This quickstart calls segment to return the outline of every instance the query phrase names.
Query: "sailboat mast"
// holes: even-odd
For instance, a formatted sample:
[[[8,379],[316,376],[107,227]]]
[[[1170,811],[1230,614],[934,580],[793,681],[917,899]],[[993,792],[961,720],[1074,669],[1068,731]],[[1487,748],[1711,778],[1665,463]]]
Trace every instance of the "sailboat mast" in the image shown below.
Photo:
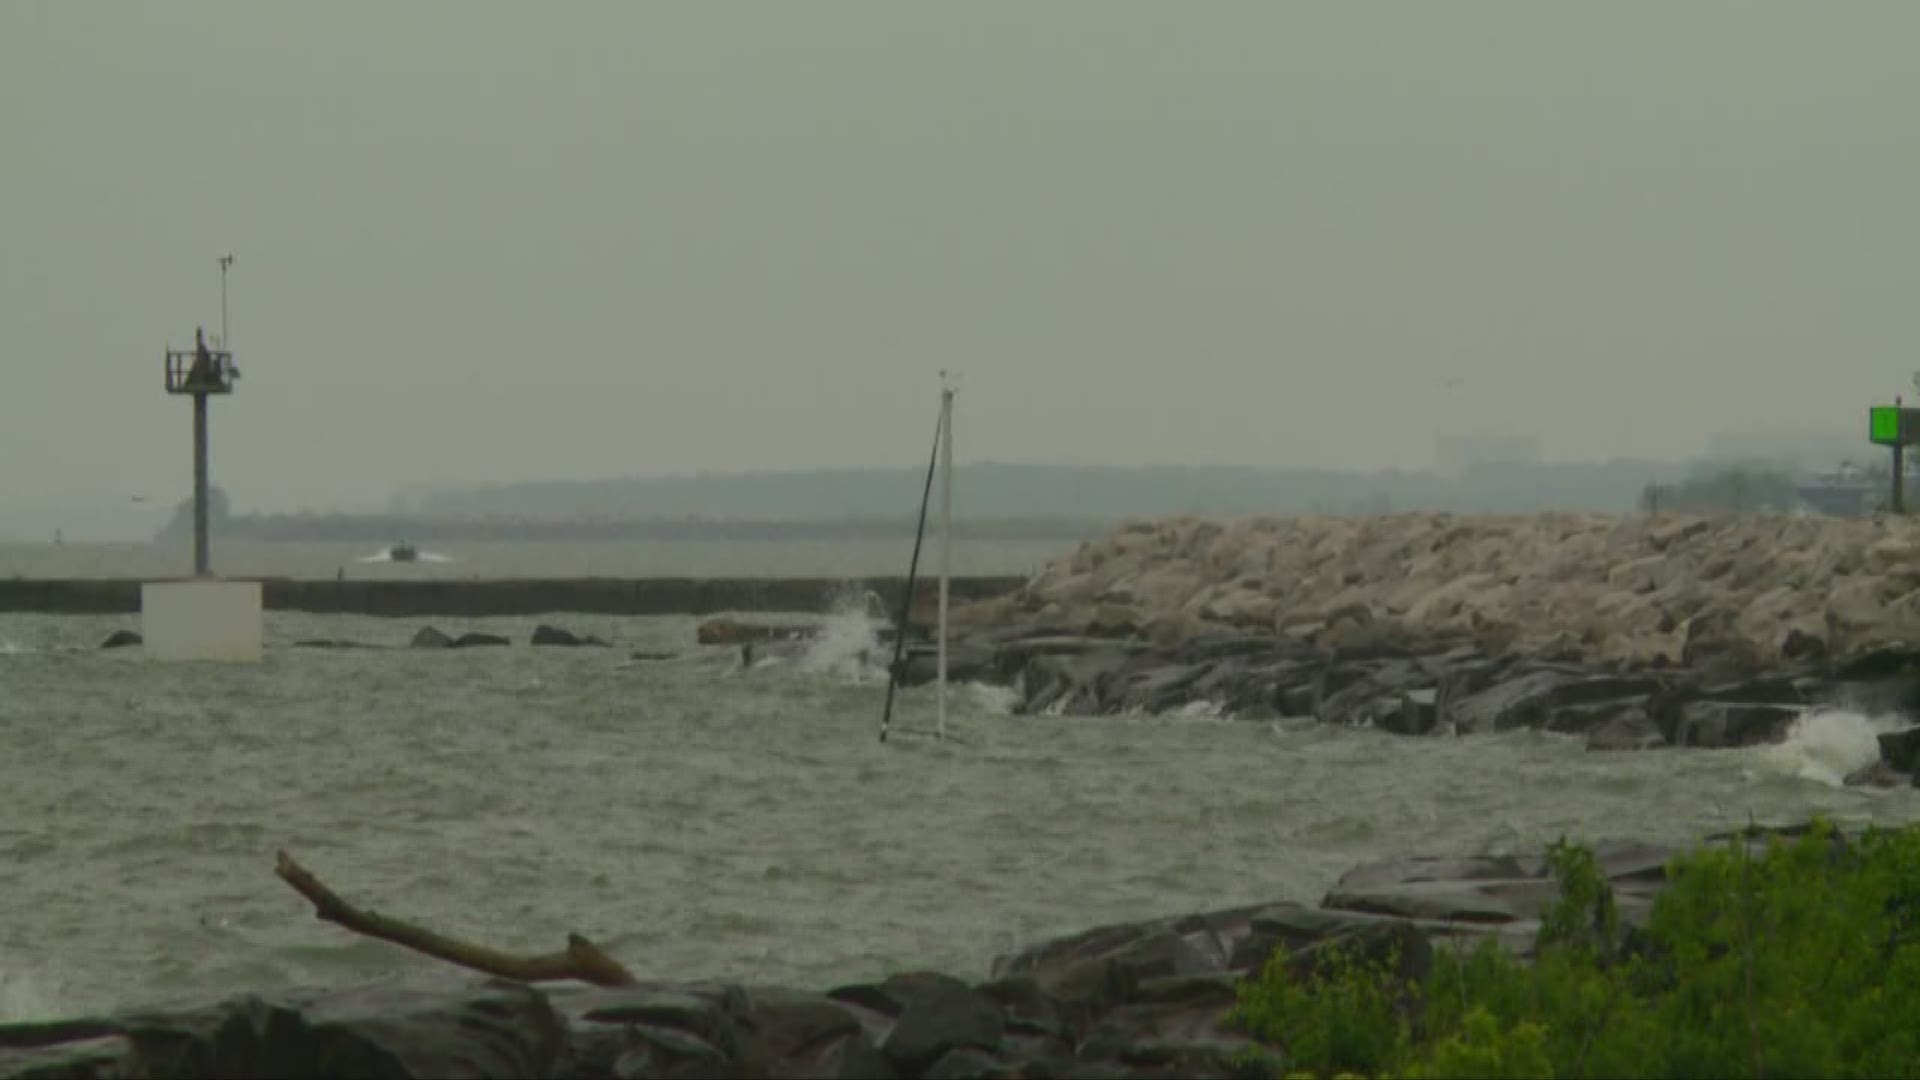
[[[941,544],[938,597],[937,670],[937,731],[940,738],[945,739],[947,707],[949,584],[951,573],[952,540],[951,531],[952,499],[952,411],[954,390],[946,384],[943,372],[941,420],[942,458],[941,522]]]

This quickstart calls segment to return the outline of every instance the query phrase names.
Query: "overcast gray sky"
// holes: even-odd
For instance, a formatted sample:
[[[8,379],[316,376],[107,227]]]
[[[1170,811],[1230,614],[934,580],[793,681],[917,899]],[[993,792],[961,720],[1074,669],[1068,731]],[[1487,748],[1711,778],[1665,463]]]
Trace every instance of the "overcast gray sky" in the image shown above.
[[[231,332],[244,380],[214,411],[215,477],[243,508],[368,505],[420,484],[916,461],[924,455],[942,366],[962,370],[959,457],[1085,463],[1426,464],[1437,431],[1537,432],[1553,458],[1692,454],[1715,429],[1856,422],[1920,366],[1920,3],[896,4],[0,3],[0,248],[0,500],[17,505],[179,497],[189,489],[188,407],[160,393],[160,351],[219,321],[217,254],[233,251]]]

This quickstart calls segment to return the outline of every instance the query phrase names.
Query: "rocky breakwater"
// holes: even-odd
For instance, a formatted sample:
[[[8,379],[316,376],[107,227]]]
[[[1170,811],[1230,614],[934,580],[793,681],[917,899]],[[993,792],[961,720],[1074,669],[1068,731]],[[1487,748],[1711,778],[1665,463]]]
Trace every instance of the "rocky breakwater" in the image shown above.
[[[1497,858],[1414,858],[1359,867],[1343,876],[1318,906],[1279,901],[1089,930],[999,959],[984,982],[921,970],[818,992],[723,982],[652,982],[608,988],[466,979],[454,973],[339,989],[279,991],[97,1018],[0,1026],[0,1077],[825,1077],[870,1078],[1070,1076],[1197,1077],[1243,1075],[1235,1059],[1252,1046],[1230,1020],[1238,982],[1278,957],[1302,974],[1338,947],[1397,957],[1412,977],[1425,972],[1435,948],[1489,936],[1523,956],[1531,949],[1542,909],[1558,895],[1544,852]],[[1674,850],[1621,841],[1592,848],[1628,927],[1645,918]]]
[[[1020,711],[1077,715],[1164,713],[1199,707],[1248,718],[1306,717],[1415,735],[1480,733],[1526,727],[1583,735],[1594,749],[1739,746],[1780,740],[1806,710],[1829,705],[1884,715],[1919,706],[1920,640],[1920,526],[1908,521],[1769,518],[1464,517],[1445,514],[1368,518],[1133,521],[1049,567],[1015,594],[961,608],[952,664],[953,677],[1016,687]],[[917,655],[899,674],[909,684],[930,677],[929,658]]]

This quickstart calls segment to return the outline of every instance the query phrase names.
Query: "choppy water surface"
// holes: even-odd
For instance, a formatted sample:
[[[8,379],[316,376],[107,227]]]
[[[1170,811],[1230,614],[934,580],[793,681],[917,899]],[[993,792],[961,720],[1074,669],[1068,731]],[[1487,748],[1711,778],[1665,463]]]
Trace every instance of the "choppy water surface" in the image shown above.
[[[554,619],[617,642],[618,650],[316,651],[285,649],[295,638],[324,637],[402,644],[420,622],[269,614],[269,657],[252,666],[168,665],[90,647],[131,620],[0,615],[0,1015],[43,1016],[295,982],[346,982],[434,963],[321,923],[272,873],[275,849],[285,847],[350,899],[490,944],[545,952],[579,929],[647,976],[728,978],[822,987],[913,965],[981,975],[993,954],[1048,935],[1113,921],[1272,899],[1315,900],[1343,869],[1370,857],[1497,850],[1569,835],[1690,839],[1708,830],[1823,811],[1852,819],[1920,819],[1920,797],[1832,786],[1873,741],[1864,718],[1825,716],[1785,747],[1750,751],[1589,755],[1574,741],[1526,733],[1479,739],[1413,739],[1294,723],[1008,717],[993,692],[959,691],[954,724],[970,745],[875,741],[883,684],[852,662],[864,628],[849,620],[804,663],[739,670],[735,651],[692,647],[694,619]],[[930,690],[904,696],[901,723],[932,724]],[[499,629],[524,642],[532,620],[476,620],[444,629]],[[674,661],[625,663],[630,649],[681,651]]]

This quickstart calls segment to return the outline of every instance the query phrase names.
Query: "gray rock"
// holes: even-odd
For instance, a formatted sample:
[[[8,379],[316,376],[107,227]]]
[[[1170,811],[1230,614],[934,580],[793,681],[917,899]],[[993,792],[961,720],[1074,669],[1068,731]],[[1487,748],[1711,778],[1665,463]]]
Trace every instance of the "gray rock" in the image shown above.
[[[1660,689],[1662,684],[1652,677],[1596,674],[1562,665],[1543,665],[1513,668],[1483,690],[1449,699],[1439,718],[1444,723],[1450,722],[1462,734],[1545,727],[1554,714],[1569,707],[1649,695]],[[1491,679],[1491,672],[1476,676]]]
[[[480,647],[504,647],[510,645],[510,641],[505,637],[500,635],[481,632],[469,632],[460,635],[449,643],[448,647],[458,649]]]
[[[983,644],[954,645],[950,643],[948,659],[948,677],[950,681],[989,681],[995,669],[997,655],[995,650]],[[895,674],[901,687],[914,687],[936,682],[938,672],[937,646],[909,647]]]
[[[1363,888],[1336,886],[1323,900],[1324,908],[1394,916],[1403,919],[1459,922],[1504,923],[1536,918],[1545,905],[1559,896],[1558,884],[1543,878],[1497,880],[1412,882]]]
[[[143,644],[143,636],[138,632],[121,628],[112,632],[100,645],[100,649],[115,649],[136,646]]]
[[[939,988],[909,1002],[880,1049],[895,1064],[910,1075],[920,1075],[952,1050],[963,1048],[993,1050],[1000,1042],[1005,1025],[999,1006],[992,998],[964,986]]]
[[[1878,735],[1878,739],[1882,761],[1895,771],[1910,776],[1920,777],[1920,727],[1913,727],[1905,730]]]
[[[814,1071],[792,1073],[788,1075],[831,1077],[841,1080],[895,1080],[901,1075],[891,1061],[864,1034],[843,1039],[822,1055]]]
[[[390,983],[333,992],[248,995],[189,1012],[133,1016],[123,1022],[136,1059],[128,1072],[142,1076],[409,1077],[519,1077],[549,1075],[566,1045],[566,1028],[542,993],[523,985],[492,981],[479,987]]]
[[[591,636],[582,637],[564,629],[541,623],[532,633],[529,644],[536,646],[582,647],[590,646],[604,647],[608,644],[599,638]]]
[[[1666,737],[1643,708],[1636,710],[1622,711],[1588,732],[1586,748],[1591,751],[1619,751],[1653,749],[1668,746]]]
[[[1399,727],[1406,708],[1405,696],[1412,691],[1437,691],[1432,674],[1410,660],[1389,659],[1376,661],[1328,665],[1320,681],[1320,699],[1313,714],[1324,723],[1352,725],[1380,724],[1389,718],[1392,726]],[[1424,733],[1434,725],[1430,717],[1417,733]],[[1415,727],[1421,724],[1416,716]]]
[[[1380,964],[1391,968],[1400,979],[1417,984],[1425,984],[1433,963],[1433,946],[1427,935],[1414,925],[1400,921],[1383,922],[1360,927],[1317,941],[1295,952],[1288,963],[1288,969],[1293,978],[1304,981],[1315,974],[1336,955],[1366,963]]]
[[[665,1076],[726,1076],[729,1063],[726,1056],[716,1047],[695,1035],[678,1028],[636,1022],[626,1025],[622,1032],[626,1048],[613,1065],[613,1075],[621,1080]]]
[[[1097,690],[1102,679],[1125,668],[1134,655],[1131,651],[1111,643],[1101,643],[1098,649],[1037,655],[1021,671],[1018,686],[1022,713],[1041,713],[1056,708],[1063,712],[1081,715],[1097,715],[1102,698]]]
[[[1900,645],[1895,645],[1870,650],[1847,657],[1834,664],[1828,671],[1829,678],[1841,682],[1874,682],[1901,677],[1913,678],[1920,677],[1920,650]]]
[[[1571,704],[1548,709],[1541,725],[1542,730],[1565,734],[1587,734],[1619,721],[1630,725],[1636,721],[1643,721],[1651,727],[1652,722],[1647,710],[1651,695],[1639,695],[1630,697]]]
[[[428,626],[420,629],[409,642],[409,647],[419,649],[439,649],[451,647],[453,643],[453,639],[435,627]]]
[[[46,1045],[10,1047],[0,1044],[0,1077],[72,1080],[105,1080],[139,1074],[133,1070],[136,1059],[131,1041],[122,1035],[109,1034],[90,1038],[78,1038]]]
[[[1106,713],[1143,713],[1155,715],[1176,710],[1186,703],[1199,699],[1191,690],[1214,668],[1211,664],[1200,662],[1137,667],[1115,673],[1099,686],[1099,709]]]
[[[1785,738],[1792,725],[1804,712],[1804,708],[1787,705],[1754,704],[1713,700],[1686,702],[1673,715],[1671,723],[1663,732],[1673,746],[1716,749],[1742,747],[1780,742]]]
[[[1388,710],[1376,720],[1378,727],[1399,734],[1414,736],[1427,735],[1435,729],[1438,717],[1437,702],[1438,689],[1417,689],[1398,694],[1398,708]]]
[[[827,1058],[843,1056],[845,1040],[868,1038],[859,1019],[847,1007],[825,995],[773,988],[757,988],[748,992],[744,1026],[751,1032],[758,1056],[768,1061],[786,1063],[789,1071],[798,1066],[802,1075],[818,1075],[815,1066],[824,1066]]]
[[[998,1054],[988,1050],[971,1046],[959,1046],[947,1051],[921,1075],[927,1080],[982,1080],[1006,1075],[1010,1064]]]

